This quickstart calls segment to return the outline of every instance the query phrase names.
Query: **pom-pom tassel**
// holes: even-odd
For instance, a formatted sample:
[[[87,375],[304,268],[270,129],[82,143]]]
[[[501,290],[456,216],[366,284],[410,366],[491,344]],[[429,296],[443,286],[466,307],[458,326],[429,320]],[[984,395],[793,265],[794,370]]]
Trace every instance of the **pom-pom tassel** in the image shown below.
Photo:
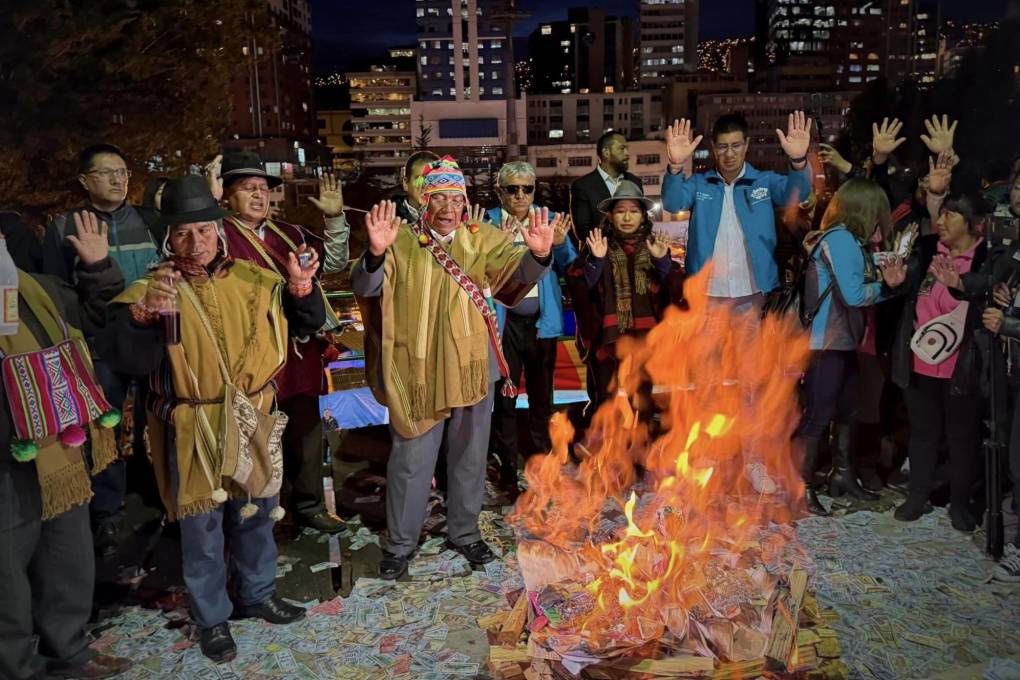
[[[29,462],[35,459],[38,452],[38,445],[32,440],[17,440],[12,440],[11,447],[12,455],[17,462]]]
[[[275,522],[279,522],[285,516],[286,512],[281,506],[276,506],[269,514],[270,519]]]
[[[249,502],[242,506],[239,512],[239,515],[242,522],[256,515],[258,511],[258,506],[252,503],[249,497]]]
[[[508,378],[503,381],[501,389],[502,396],[508,398],[514,398],[518,396],[518,390],[513,381]]]
[[[87,438],[86,434],[80,426],[76,425],[71,425],[60,433],[59,438],[62,444],[67,447],[77,447],[83,445]]]
[[[228,499],[228,495],[225,489],[221,487],[214,490],[211,496],[212,500],[218,504],[224,504]]]
[[[98,419],[98,423],[105,428],[113,428],[120,424],[122,420],[122,414],[117,408],[111,408],[110,410],[102,414]]]

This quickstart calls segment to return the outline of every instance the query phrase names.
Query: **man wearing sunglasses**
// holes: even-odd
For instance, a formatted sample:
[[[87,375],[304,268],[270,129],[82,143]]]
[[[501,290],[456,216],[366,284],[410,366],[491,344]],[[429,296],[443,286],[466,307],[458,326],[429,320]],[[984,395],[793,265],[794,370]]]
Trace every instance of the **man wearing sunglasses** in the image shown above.
[[[563,333],[563,297],[559,279],[577,256],[575,248],[567,237],[569,222],[562,222],[554,237],[552,266],[516,306],[510,307],[497,303],[496,310],[503,350],[509,369],[511,380],[519,385],[522,372],[527,385],[529,430],[534,448],[525,453],[548,452],[551,447],[548,431],[553,405],[553,381],[558,339]],[[502,165],[497,178],[501,206],[488,211],[486,220],[513,236],[515,245],[524,245],[524,231],[529,227],[529,210],[541,208],[535,202],[536,178],[534,168],[527,162],[515,161]],[[515,498],[518,491],[517,463],[519,448],[518,439],[516,397],[506,397],[496,393],[492,425],[495,450],[500,460],[500,476],[503,487]],[[554,220],[556,216],[550,211],[549,220]]]

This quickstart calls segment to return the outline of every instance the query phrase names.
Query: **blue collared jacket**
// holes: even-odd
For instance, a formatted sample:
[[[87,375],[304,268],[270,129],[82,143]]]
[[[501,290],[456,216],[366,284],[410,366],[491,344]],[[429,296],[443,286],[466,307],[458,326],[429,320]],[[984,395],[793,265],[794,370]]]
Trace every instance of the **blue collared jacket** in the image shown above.
[[[536,326],[538,338],[559,338],[563,333],[564,326],[563,317],[563,297],[559,279],[566,274],[567,267],[577,258],[577,252],[569,237],[562,244],[552,249],[553,261],[549,270],[538,282],[540,315]],[[498,227],[501,223],[503,209],[498,207],[487,211],[487,221]],[[499,329],[502,333],[507,313],[506,307],[497,303],[496,310]],[[550,222],[555,216],[551,210],[549,216]]]
[[[811,191],[811,167],[809,162],[800,171],[791,169],[786,176],[770,171],[759,171],[746,162],[743,176],[737,180],[734,189],[734,202],[737,216],[744,234],[751,265],[754,285],[758,291],[768,292],[779,286],[778,268],[774,256],[777,239],[775,225],[775,208],[806,200]],[[689,275],[697,274],[712,258],[721,217],[725,182],[716,170],[705,173],[697,173],[686,179],[682,173],[674,175],[667,171],[664,177],[662,195],[664,208],[672,213],[690,209],[691,213],[686,256],[686,270]]]

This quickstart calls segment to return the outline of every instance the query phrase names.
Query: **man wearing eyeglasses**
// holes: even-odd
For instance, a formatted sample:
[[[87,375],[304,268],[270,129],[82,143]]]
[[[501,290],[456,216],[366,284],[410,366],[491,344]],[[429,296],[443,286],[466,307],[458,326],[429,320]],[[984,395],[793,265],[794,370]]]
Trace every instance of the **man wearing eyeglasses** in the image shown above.
[[[551,268],[516,306],[510,307],[497,303],[496,310],[503,351],[507,361],[511,380],[518,384],[523,371],[527,387],[529,431],[535,451],[548,452],[551,447],[548,431],[553,405],[553,382],[558,340],[563,333],[563,297],[559,279],[578,255],[568,237],[569,221],[564,220],[555,234],[552,251],[553,259]],[[515,245],[524,246],[524,231],[529,227],[529,210],[540,208],[534,201],[536,185],[535,171],[528,162],[514,161],[503,165],[497,177],[501,206],[487,211],[488,221],[513,237]],[[518,490],[517,458],[519,453],[516,405],[517,399],[496,394],[492,426],[495,449],[500,459],[500,475],[503,486],[515,497]],[[550,211],[550,221],[556,216]]]
[[[778,266],[774,255],[777,242],[774,210],[806,200],[811,191],[811,169],[806,157],[810,143],[811,120],[800,110],[789,114],[788,131],[776,130],[781,145],[789,160],[789,174],[757,170],[745,160],[750,144],[747,121],[740,114],[724,114],[713,125],[711,147],[716,169],[685,177],[682,169],[702,140],[701,134],[692,139],[690,121],[680,119],[666,130],[666,152],[669,165],[663,181],[663,207],[670,212],[691,210],[686,259],[687,274],[697,274],[711,261],[712,267],[709,289],[707,324],[727,324],[738,316],[749,323],[739,324],[742,332],[757,333],[766,293],[779,286]],[[772,494],[778,491],[777,483],[770,478],[756,452],[757,445],[747,440],[744,444],[746,477],[758,493]],[[745,388],[745,402],[753,403],[755,395]],[[751,383],[738,375],[731,376],[746,386]]]
[[[688,237],[686,264],[688,274],[696,274],[710,261],[714,264],[708,296],[734,305],[738,312],[762,306],[764,294],[779,286],[778,271],[774,256],[776,239],[774,209],[806,200],[811,190],[811,172],[807,159],[812,121],[800,111],[790,114],[788,132],[776,131],[783,149],[789,158],[791,172],[786,175],[756,169],[745,161],[750,144],[747,121],[739,113],[720,116],[713,127],[711,148],[715,162],[715,170],[684,177],[682,168],[703,138],[700,134],[692,140],[690,121],[678,120],[666,130],[666,151],[669,164],[663,183],[663,206],[669,212],[692,211]]]
[[[80,151],[77,180],[88,195],[87,209],[108,225],[109,255],[120,266],[126,286],[145,275],[149,264],[159,259],[156,242],[163,240],[151,232],[140,210],[126,201],[131,174],[122,151],[111,144],[97,144]],[[127,482],[126,464],[119,459],[92,479],[94,496],[90,505],[95,546],[98,555],[105,560],[111,558],[117,550],[120,523]],[[75,234],[74,211],[59,215],[47,227],[43,245],[42,262],[43,273],[54,276],[72,285],[76,285],[77,251],[66,236]],[[119,409],[124,402],[131,380],[116,375],[100,357],[94,355],[96,372],[108,400]]]

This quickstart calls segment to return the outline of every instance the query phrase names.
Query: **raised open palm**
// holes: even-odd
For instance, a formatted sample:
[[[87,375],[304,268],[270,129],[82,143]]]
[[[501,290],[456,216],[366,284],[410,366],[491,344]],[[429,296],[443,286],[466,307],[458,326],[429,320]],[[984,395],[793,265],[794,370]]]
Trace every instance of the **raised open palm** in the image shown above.
[[[947,115],[943,115],[941,120],[934,114],[930,120],[923,121],[928,134],[926,135],[922,134],[920,137],[931,153],[936,155],[945,152],[950,152],[953,150],[955,131],[959,121],[954,121],[950,122]]]
[[[887,118],[883,118],[881,125],[872,123],[872,132],[873,158],[878,165],[884,163],[890,154],[906,141],[906,137],[897,137],[903,126],[899,120],[894,117],[891,121]]]
[[[602,258],[606,256],[608,249],[608,243],[606,238],[600,228],[596,228],[591,231],[587,237],[586,242],[592,255],[597,258]]]
[[[669,252],[669,239],[668,235],[660,231],[656,231],[651,234],[647,240],[647,246],[652,257],[658,259],[666,256]]]
[[[685,119],[674,120],[673,125],[666,127],[666,152],[669,163],[676,165],[684,163],[693,153],[704,137],[700,135],[692,139],[691,134],[691,122]]]
[[[812,120],[804,115],[804,111],[793,111],[788,118],[788,128],[785,133],[780,129],[776,130],[777,136],[782,147],[787,156],[792,159],[801,159],[806,157],[810,144],[810,135]]]
[[[73,214],[76,231],[76,235],[68,235],[67,239],[72,245],[82,263],[86,265],[92,265],[105,259],[109,255],[108,232],[108,227],[105,221],[99,220],[95,213],[88,211],[82,211]]]
[[[325,174],[320,178],[319,185],[319,197],[307,197],[327,218],[337,217],[343,212],[344,208],[341,183],[333,174]]]
[[[406,222],[397,216],[395,202],[385,200],[373,206],[366,216],[365,220],[370,252],[377,257],[383,255],[389,246],[394,243],[401,227]]]
[[[523,232],[523,239],[530,251],[538,258],[545,258],[551,251],[555,230],[554,223],[550,225],[548,208],[533,208],[529,212],[529,221],[527,227]],[[562,220],[562,214],[555,219]]]

